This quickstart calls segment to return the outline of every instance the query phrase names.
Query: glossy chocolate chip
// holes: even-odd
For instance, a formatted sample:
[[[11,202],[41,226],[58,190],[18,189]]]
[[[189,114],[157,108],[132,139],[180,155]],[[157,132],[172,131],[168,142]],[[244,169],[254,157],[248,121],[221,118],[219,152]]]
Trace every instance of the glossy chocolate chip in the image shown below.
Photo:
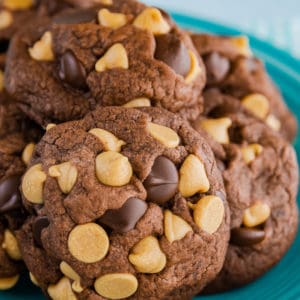
[[[12,176],[0,182],[0,213],[5,213],[21,208],[21,196],[19,190],[20,181],[21,177],[19,176]]]
[[[76,24],[87,23],[92,22],[96,20],[96,15],[97,15],[94,9],[69,9],[57,15],[53,18],[53,22],[57,24]]]
[[[134,229],[136,224],[141,218],[145,213],[147,209],[147,203],[137,198],[129,198],[126,202],[120,209],[112,210],[108,210],[99,220],[99,222],[106,225],[115,231],[119,233],[124,233]]]
[[[41,247],[43,247],[41,237],[42,230],[49,226],[50,223],[48,217],[46,216],[41,216],[36,218],[32,226],[33,234],[34,239],[37,245]]]
[[[212,52],[212,53],[208,55],[204,58],[204,62],[206,67],[207,73],[207,79],[209,84],[216,83],[220,82],[221,81],[225,78],[228,73],[230,69],[230,62],[226,57],[222,56],[216,52]]]
[[[147,200],[161,205],[169,201],[175,194],[177,190],[178,186],[178,172],[176,167],[173,162],[164,156],[159,156],[155,161],[153,165],[152,169],[150,173],[144,182],[144,185],[147,191]]]
[[[162,61],[172,68],[176,73],[181,75],[185,77],[188,73],[191,67],[191,63],[190,56],[188,50],[185,45],[178,36],[173,33],[164,35],[160,35],[156,37],[156,45],[155,58]]]
[[[85,89],[87,88],[86,79],[86,71],[82,64],[75,56],[71,50],[67,50],[63,55],[60,60],[60,66],[59,75],[60,79],[75,88],[81,89]]]
[[[263,241],[264,240],[266,235],[264,230],[260,229],[252,228],[246,228],[242,227],[240,228],[235,228],[231,230],[231,238],[230,243],[239,246],[251,246],[259,243]]]

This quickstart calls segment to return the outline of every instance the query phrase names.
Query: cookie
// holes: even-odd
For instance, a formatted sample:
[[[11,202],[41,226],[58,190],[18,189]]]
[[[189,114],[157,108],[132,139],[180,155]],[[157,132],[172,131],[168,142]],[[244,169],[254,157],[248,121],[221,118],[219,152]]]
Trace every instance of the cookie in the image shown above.
[[[134,1],[120,0],[93,8],[69,10],[50,19],[44,18],[21,32],[14,39],[10,48],[6,76],[7,87],[10,94],[19,101],[19,106],[28,116],[44,126],[50,123],[59,123],[70,120],[79,119],[98,105],[105,106],[160,106],[172,112],[179,113],[186,119],[195,120],[202,109],[201,91],[205,83],[205,69],[188,35],[179,29],[165,12]]]
[[[99,107],[80,121],[69,122],[50,128],[36,147],[31,163],[21,183],[24,203],[31,215],[27,222],[18,233],[23,257],[30,271],[44,292],[53,300],[60,293],[66,293],[72,299],[188,299],[202,289],[221,269],[226,251],[229,235],[229,217],[222,180],[211,150],[205,140],[182,119],[160,108],[147,108]],[[33,183],[35,189],[28,189]]]
[[[19,186],[21,181],[21,177],[26,169],[26,164],[29,160],[32,152],[33,144],[39,137],[40,130],[33,125],[21,112],[13,101],[9,98],[4,89],[3,82],[0,77],[0,86],[2,86],[0,94],[0,246],[0,290],[8,289],[14,286],[18,280],[20,274],[24,269],[20,252],[15,235],[15,231],[22,225],[26,215],[25,211],[22,206],[21,196],[19,192]]]
[[[243,105],[257,117],[263,119],[269,127],[281,133],[284,137],[290,141],[294,139],[297,129],[296,121],[294,117],[288,109],[279,91],[271,80],[262,62],[253,56],[246,37],[226,37],[203,34],[196,34],[191,36],[195,46],[204,60],[207,71],[207,84],[208,88],[216,87],[226,94],[234,97],[240,100]]]
[[[238,100],[212,89],[207,91],[204,95],[206,111],[205,115],[194,124],[201,133],[204,128],[214,141],[211,145],[217,158],[219,167],[222,171],[229,205],[231,212],[231,239],[223,269],[215,281],[207,288],[207,292],[218,292],[241,286],[254,280],[263,274],[278,262],[289,248],[295,237],[298,221],[298,211],[296,203],[296,196],[298,184],[298,168],[295,154],[293,149],[280,135],[269,128],[261,121],[255,118],[245,110]]]

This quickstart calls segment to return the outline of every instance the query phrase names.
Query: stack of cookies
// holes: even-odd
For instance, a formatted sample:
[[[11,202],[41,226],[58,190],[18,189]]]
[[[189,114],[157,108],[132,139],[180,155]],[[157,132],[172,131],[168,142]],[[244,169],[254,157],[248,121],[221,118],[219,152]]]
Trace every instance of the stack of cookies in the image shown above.
[[[2,290],[14,287],[20,277],[28,274],[32,282],[40,288],[49,299],[57,300],[148,299],[189,299],[200,293],[217,293],[247,284],[262,275],[281,259],[295,238],[298,222],[296,195],[298,187],[298,165],[291,142],[296,134],[296,121],[286,106],[281,95],[268,76],[263,64],[253,56],[246,37],[226,37],[189,33],[180,28],[165,11],[131,0],[1,0],[0,6],[0,286]]]

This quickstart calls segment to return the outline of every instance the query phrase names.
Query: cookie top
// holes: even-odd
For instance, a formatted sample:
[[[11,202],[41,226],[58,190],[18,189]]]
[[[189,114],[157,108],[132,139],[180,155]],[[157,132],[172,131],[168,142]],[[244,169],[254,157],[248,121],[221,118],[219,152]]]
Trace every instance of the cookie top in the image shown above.
[[[257,278],[279,261],[291,244],[295,236],[298,218],[297,214],[296,197],[298,182],[298,168],[295,154],[293,149],[281,136],[270,129],[262,122],[249,114],[238,101],[215,90],[209,90],[204,95],[206,107],[206,116],[196,122],[195,126],[206,130],[216,142],[212,146],[219,161],[219,166],[222,171],[231,214],[231,239],[224,266],[222,271],[216,280],[209,286],[208,290],[214,292],[232,288],[245,284]]]
[[[230,95],[240,100],[244,106],[256,116],[264,120],[268,126],[275,130],[280,132],[286,138],[291,141],[295,137],[297,128],[296,120],[286,106],[280,93],[268,75],[263,63],[258,59],[253,56],[246,37],[226,37],[201,34],[196,34],[191,36],[195,46],[204,60],[207,71],[207,84],[208,88],[215,87],[219,88],[224,93]]]
[[[201,92],[205,82],[205,72],[204,67],[188,35],[177,28],[169,16],[164,12],[155,8],[147,7],[139,2],[120,0],[93,8],[69,10],[48,20],[44,18],[21,32],[15,37],[10,48],[6,77],[8,91],[17,99],[22,110],[41,125],[46,125],[51,122],[56,123],[81,118],[88,112],[94,109],[96,105],[137,106],[161,106],[173,112],[178,112],[187,119],[196,119],[202,108]]]
[[[61,288],[81,300],[91,297],[124,299],[186,299],[202,289],[221,269],[227,246],[229,220],[222,180],[211,150],[205,140],[182,119],[160,108],[149,108],[133,109],[118,107],[99,107],[82,120],[62,124],[51,128],[36,147],[31,164],[24,176],[21,185],[25,204],[32,216],[19,234],[24,260],[41,287],[52,298]],[[56,263],[51,274],[40,267],[48,263],[45,257],[50,257]],[[69,273],[71,269],[76,275],[76,279]]]

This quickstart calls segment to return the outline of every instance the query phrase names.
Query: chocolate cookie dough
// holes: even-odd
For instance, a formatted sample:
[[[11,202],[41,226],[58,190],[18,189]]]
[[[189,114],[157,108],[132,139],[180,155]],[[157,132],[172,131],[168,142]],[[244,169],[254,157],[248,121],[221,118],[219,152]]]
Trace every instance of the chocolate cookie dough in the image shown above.
[[[211,150],[205,140],[182,119],[160,108],[147,108],[133,109],[118,107],[99,107],[80,121],[69,122],[50,128],[36,147],[29,167],[22,180],[22,191],[25,205],[32,215],[18,233],[23,257],[36,282],[50,298],[55,299],[61,294],[68,295],[68,299],[189,299],[211,281],[221,269],[227,246],[228,238],[229,217],[222,180]]]
[[[279,261],[288,249],[293,241],[297,230],[298,218],[298,212],[296,204],[296,196],[298,184],[298,170],[296,158],[293,148],[277,133],[270,129],[261,121],[250,115],[235,98],[221,94],[218,90],[208,90],[204,95],[206,111],[205,115],[194,124],[201,132],[204,128],[214,141],[211,145],[219,162],[219,166],[222,171],[229,205],[231,212],[231,239],[224,266],[219,276],[206,290],[210,292],[217,292],[227,290],[250,282],[259,277]]]
[[[275,130],[280,132],[289,141],[293,140],[296,134],[297,127],[296,120],[286,106],[280,93],[269,77],[263,63],[258,59],[253,56],[246,37],[226,37],[202,34],[193,34],[192,38],[196,48],[203,59],[205,63],[207,71],[207,84],[208,88],[216,87],[226,94],[234,97],[240,100],[243,105],[257,117],[265,121],[268,126]]]
[[[79,119],[98,105],[107,106],[161,106],[172,112],[180,113],[185,119],[195,120],[202,109],[201,91],[205,83],[205,69],[188,35],[179,29],[165,12],[134,1],[118,0],[93,8],[70,10],[60,14],[51,19],[44,18],[23,30],[14,39],[10,48],[6,76],[8,91],[19,101],[19,106],[28,116],[44,126],[50,123],[59,123],[69,120]]]
[[[21,177],[25,171],[26,165],[30,158],[34,141],[39,137],[39,130],[34,127],[20,111],[6,93],[4,89],[2,71],[0,73],[0,290],[8,289],[14,286],[18,280],[20,272],[24,269],[20,252],[15,235],[15,231],[20,227],[25,219],[25,212],[22,207],[22,202],[19,187],[21,181]]]

